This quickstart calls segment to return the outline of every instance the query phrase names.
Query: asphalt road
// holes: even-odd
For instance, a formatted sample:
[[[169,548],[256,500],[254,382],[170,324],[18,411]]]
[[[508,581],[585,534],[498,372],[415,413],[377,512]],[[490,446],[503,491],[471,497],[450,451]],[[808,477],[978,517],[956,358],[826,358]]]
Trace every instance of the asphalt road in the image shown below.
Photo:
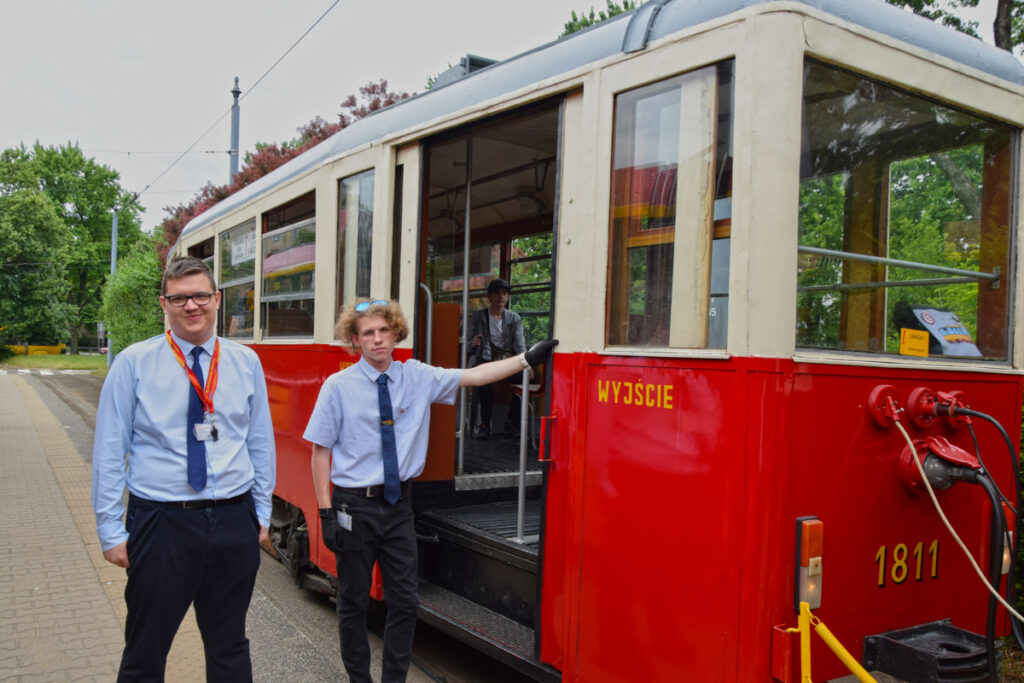
[[[252,649],[254,675],[257,681],[296,681],[311,682],[344,680],[338,643],[334,602],[326,597],[297,588],[291,575],[281,563],[264,553],[251,604],[247,623]],[[445,681],[451,683],[524,683],[531,679],[488,658],[457,640],[421,623],[418,627],[414,649],[414,663],[408,679],[411,683]],[[25,376],[63,427],[85,461],[91,463],[91,448],[102,379],[87,374],[63,374],[41,375],[33,373]],[[371,631],[383,633],[383,614],[375,613],[370,620]],[[381,640],[371,634],[371,646],[375,661],[380,658]]]

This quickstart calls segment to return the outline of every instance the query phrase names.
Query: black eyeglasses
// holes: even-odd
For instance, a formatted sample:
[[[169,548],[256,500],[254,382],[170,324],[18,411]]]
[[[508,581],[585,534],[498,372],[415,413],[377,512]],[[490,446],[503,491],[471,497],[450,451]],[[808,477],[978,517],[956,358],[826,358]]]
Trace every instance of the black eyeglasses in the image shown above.
[[[365,311],[372,306],[377,305],[381,305],[388,306],[389,302],[382,300],[375,300],[371,301],[367,301],[361,302],[355,305],[354,310],[357,312],[361,312]]]
[[[209,304],[215,294],[208,292],[199,292],[191,295],[180,294],[166,295],[163,297],[169,304],[175,307],[181,307],[185,306],[188,300],[192,299],[197,306],[204,306]]]

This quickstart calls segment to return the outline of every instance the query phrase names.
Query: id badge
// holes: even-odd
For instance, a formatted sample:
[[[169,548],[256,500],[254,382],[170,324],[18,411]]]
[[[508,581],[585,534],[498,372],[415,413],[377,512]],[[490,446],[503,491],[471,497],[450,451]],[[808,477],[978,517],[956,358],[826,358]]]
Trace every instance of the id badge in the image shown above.
[[[198,423],[194,425],[194,431],[196,439],[201,442],[214,440],[212,423]]]
[[[337,521],[340,527],[348,531],[352,531],[352,516],[343,510],[337,512]]]

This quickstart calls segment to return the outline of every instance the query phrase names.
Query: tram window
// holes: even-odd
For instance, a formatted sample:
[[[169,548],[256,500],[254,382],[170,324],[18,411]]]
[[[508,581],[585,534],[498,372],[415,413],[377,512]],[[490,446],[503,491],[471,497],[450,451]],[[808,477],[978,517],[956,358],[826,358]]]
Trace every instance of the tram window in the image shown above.
[[[550,337],[552,333],[550,322],[552,278],[552,233],[542,233],[535,235],[525,236],[512,240],[509,281],[513,288],[510,300],[510,308],[521,316],[523,322],[525,339],[528,346],[533,343]]]
[[[724,347],[727,316],[731,174],[731,119],[732,61],[622,93],[616,97],[613,152],[610,279],[607,341],[609,345],[664,346],[682,348]]]
[[[214,264],[214,240],[210,238],[188,248],[188,255],[202,260],[213,272]]]
[[[255,269],[255,221],[251,220],[243,224],[228,230],[220,235],[220,282],[222,297],[219,313],[221,334],[226,337],[241,338],[249,338],[253,337]]]
[[[371,266],[374,192],[374,173],[372,169],[339,181],[338,253],[337,272],[337,302],[340,310],[346,300],[370,296],[370,270]]]
[[[523,317],[527,343],[550,336],[552,235],[557,172],[558,134],[560,111],[556,101],[547,101],[495,118],[460,132],[455,137],[441,136],[426,146],[424,188],[429,200],[425,218],[426,245],[425,282],[431,291],[435,305],[462,305],[464,290],[466,298],[465,314],[488,305],[486,290],[491,279],[502,277],[513,286],[508,306]],[[466,218],[467,194],[471,215]]]
[[[804,71],[803,140],[799,214],[799,244],[796,342],[801,347],[893,354],[930,355],[1006,360],[1007,352],[1009,273],[1011,247],[1009,230],[1014,134],[1011,128],[863,77],[808,60]],[[918,344],[908,344],[907,329],[917,331]],[[928,342],[926,354],[921,350],[921,338]]]
[[[263,235],[263,292],[261,297],[263,333],[267,336],[311,336],[313,332],[314,306],[315,226],[315,219],[311,218],[292,225],[279,228]]]

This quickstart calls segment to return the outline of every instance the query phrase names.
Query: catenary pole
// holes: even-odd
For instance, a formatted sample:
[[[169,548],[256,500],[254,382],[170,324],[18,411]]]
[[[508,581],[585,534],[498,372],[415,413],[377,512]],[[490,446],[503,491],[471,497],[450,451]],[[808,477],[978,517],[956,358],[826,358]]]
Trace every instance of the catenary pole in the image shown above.
[[[232,182],[234,177],[238,171],[239,149],[239,131],[240,117],[239,96],[241,93],[239,86],[239,80],[237,75],[234,80],[234,87],[231,92],[233,96],[233,104],[231,110],[231,135],[229,155],[229,174],[228,185]]]
[[[118,228],[118,216],[119,206],[116,202],[113,207],[112,224],[111,251],[110,271],[111,277],[116,271],[117,250]],[[107,367],[109,368],[112,361],[111,345],[108,330],[107,337]]]

